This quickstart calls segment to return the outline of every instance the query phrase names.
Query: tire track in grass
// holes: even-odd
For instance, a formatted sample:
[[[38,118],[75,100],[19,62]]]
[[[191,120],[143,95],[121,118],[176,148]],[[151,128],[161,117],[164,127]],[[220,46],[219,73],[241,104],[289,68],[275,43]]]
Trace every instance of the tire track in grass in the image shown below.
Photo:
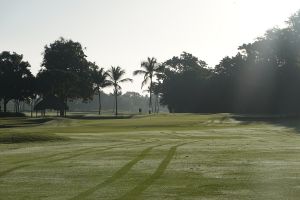
[[[36,158],[34,158],[18,161],[11,163],[14,164],[19,164],[28,162],[33,161],[47,159],[55,157],[61,155],[72,153],[79,151],[88,150],[96,148],[97,147],[87,147],[89,148],[85,148],[77,149],[73,151],[59,152],[60,153],[51,154],[49,155]]]
[[[109,148],[100,149],[100,150],[96,148],[98,147],[91,147],[93,148],[83,149],[81,150],[77,153],[71,152],[70,154],[72,155],[61,157],[63,158],[58,158],[46,161],[44,162],[47,163],[52,163],[57,162],[63,160],[65,160],[80,156],[85,154],[94,152],[99,151],[105,150]],[[64,154],[68,154],[70,153],[66,153]],[[113,148],[112,146],[111,148]],[[64,155],[63,153],[62,155]],[[95,150],[96,149],[98,150]]]
[[[79,194],[72,198],[69,199],[71,200],[79,200],[83,199],[98,190],[108,185],[121,178],[129,172],[135,164],[144,159],[153,148],[161,146],[167,144],[161,144],[155,146],[149,147],[145,149],[137,156],[122,167],[118,170],[110,177],[103,182],[98,184],[91,188]]]
[[[152,175],[146,179],[131,190],[122,196],[116,199],[117,200],[125,200],[125,199],[129,200],[133,200],[137,198],[140,195],[150,186],[154,183],[154,181],[161,177],[167,168],[169,164],[174,156],[178,147],[189,143],[182,143],[184,144],[179,144],[174,146],[170,148],[166,156]]]
[[[4,171],[0,172],[0,177],[6,175],[6,174],[21,168],[29,166],[29,164],[25,165],[22,165],[11,168]]]
[[[98,148],[97,146],[93,146],[93,147],[80,148],[80,149],[73,150],[73,151],[68,149],[67,151],[63,152],[61,152],[53,154],[43,156],[35,158],[27,159],[22,160],[13,162],[10,164],[19,164],[28,162],[33,161],[47,159],[57,156],[61,155],[68,154],[80,151],[93,149]],[[121,145],[119,144],[123,144],[125,143],[122,143],[113,145],[114,146]],[[128,141],[126,144],[129,143]],[[104,147],[106,147],[105,145]]]
[[[81,151],[85,151],[85,152],[86,153],[92,152],[95,150],[90,151],[86,151],[84,150],[87,150],[96,149],[100,147],[94,146],[92,147],[90,147],[78,149],[71,151],[69,150],[65,152],[61,152],[40,157],[36,158],[28,159],[14,162],[11,164],[19,164],[28,162],[33,161],[47,159],[55,157],[60,155],[73,154],[77,152],[81,152]],[[117,146],[116,147],[125,145],[130,144],[134,144],[131,142],[127,142],[125,143],[115,144],[113,145],[101,147],[99,148],[104,148],[113,146],[113,147]],[[57,161],[61,160],[60,157]],[[75,157],[79,155],[77,153]],[[51,161],[47,161],[45,162],[49,162]],[[57,159],[53,160],[56,161],[56,160]],[[82,155],[81,153],[79,154]],[[70,158],[72,158],[71,156]]]
[[[78,149],[72,151],[68,150],[69,151],[61,152],[57,153],[44,156],[35,158],[20,160],[22,161],[17,161],[10,163],[13,164],[20,164],[32,161],[47,159],[55,157],[60,155],[69,154],[73,154],[75,152],[93,149],[100,148],[96,146],[92,146],[94,147],[90,147]],[[117,144],[101,147],[103,148],[113,146],[123,146],[125,144],[135,144],[132,142],[124,142],[122,143]]]
[[[20,162],[15,162],[12,164],[17,164],[24,163],[32,161],[40,160],[45,159],[51,158],[59,155],[62,155],[70,153],[71,152],[62,152],[54,154],[47,156],[41,157],[34,159],[35,158],[19,161]],[[30,166],[35,165],[34,163],[30,164],[27,164],[19,165],[3,171],[1,172],[0,173],[0,177],[1,177],[11,172],[19,169],[22,168]],[[89,149],[93,149],[97,147],[88,147],[90,148],[85,148],[74,150],[77,151],[81,151]]]
[[[101,147],[105,149],[103,149],[91,150],[82,152],[75,154],[65,157],[52,160],[47,161],[47,163],[51,163],[55,162],[69,159],[77,157],[83,155],[87,153],[91,153],[100,152],[112,149],[126,146],[135,145],[140,145],[150,143],[152,143],[156,141],[151,141],[149,142],[140,143],[136,144],[131,142],[129,143],[122,144],[110,146],[105,148],[106,147]]]
[[[108,148],[103,147],[101,147],[105,149],[91,150],[89,149],[95,149],[100,147],[92,147],[75,150],[77,152],[78,150],[80,153],[74,154],[74,152],[64,152],[58,153],[48,156],[42,157],[35,159],[28,159],[27,161],[32,161],[37,160],[46,159],[57,156],[58,155],[62,155],[71,153],[71,155],[66,157],[56,159],[52,160],[45,161],[45,163],[53,163],[58,161],[65,160],[83,155],[87,153],[98,152],[109,150],[115,148],[121,147],[124,146],[133,145],[135,144],[131,142],[129,143],[122,144],[116,145],[111,146],[113,147],[106,147]],[[19,169],[22,168],[34,165],[37,165],[33,163],[34,164],[25,164],[13,167],[4,171],[0,172],[0,177],[1,177],[11,172]],[[147,143],[151,143],[155,141],[150,141],[152,142],[147,142],[136,144],[139,145]],[[21,163],[26,162],[26,161],[22,161],[18,162]],[[84,151],[83,153],[79,151]]]

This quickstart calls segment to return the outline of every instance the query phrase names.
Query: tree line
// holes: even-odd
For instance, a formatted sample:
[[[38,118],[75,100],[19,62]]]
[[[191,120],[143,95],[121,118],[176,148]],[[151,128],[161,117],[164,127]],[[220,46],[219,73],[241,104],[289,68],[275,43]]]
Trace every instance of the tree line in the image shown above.
[[[142,115],[148,112],[149,99],[149,95],[142,95],[137,92],[127,91],[118,96],[118,113],[125,113],[138,114],[140,109]],[[67,103],[68,108],[68,112],[86,112],[98,114],[99,110],[99,103],[98,94],[97,91],[91,99],[86,101],[82,101],[82,99],[78,99],[70,100]],[[101,91],[101,114],[115,114],[115,97],[113,92],[107,92]],[[30,103],[25,101],[19,101],[19,112],[25,112],[30,113],[31,109]],[[16,116],[16,106],[14,101],[10,101],[7,105],[7,110],[15,113],[6,113],[6,116],[10,114],[12,116]],[[160,112],[168,112],[167,108],[160,106]],[[4,113],[0,113],[0,117],[5,115]],[[53,116],[54,109],[50,110]],[[37,113],[32,113],[34,117]],[[39,111],[36,115],[40,115]],[[35,101],[40,102],[39,99]]]
[[[176,56],[162,63],[158,75],[159,81],[157,81],[158,91],[161,97],[160,103],[169,107],[170,112],[201,112],[214,113],[219,112],[242,113],[290,114],[300,114],[300,108],[299,104],[300,98],[300,10],[289,18],[284,28],[277,27],[267,31],[263,36],[258,38],[252,43],[244,44],[239,47],[236,55],[232,57],[225,57],[213,68],[209,68],[205,61],[199,59],[191,54],[184,52],[179,56]]]
[[[141,95],[140,93],[134,92],[128,92],[130,91],[123,93],[119,96],[118,97],[118,109],[120,113],[139,113],[139,109],[143,114],[148,112],[149,99],[149,95]],[[70,111],[74,111],[81,112],[79,111],[90,112],[98,112],[99,104],[98,98],[98,94],[97,92],[94,96],[93,100],[89,100],[88,102],[83,102],[79,99],[68,102],[68,106]],[[114,92],[109,93],[101,92],[102,112],[103,113],[115,113],[115,97],[113,93]],[[161,112],[167,112],[168,110],[164,107],[160,107]]]
[[[23,56],[13,52],[4,51],[0,55],[0,99],[3,100],[3,111],[7,112],[7,103],[11,100],[15,101],[16,107],[18,107],[18,102],[23,101],[28,101],[33,105],[37,99],[46,98],[50,96],[55,96],[62,102],[66,103],[71,100],[81,99],[84,101],[91,100],[95,93],[98,93],[99,101],[99,115],[101,111],[101,91],[104,87],[113,86],[116,106],[115,114],[118,115],[117,102],[117,98],[121,91],[121,83],[133,80],[124,77],[125,71],[118,66],[112,66],[109,70],[105,71],[94,63],[87,60],[83,49],[80,43],[62,38],[48,45],[45,46],[41,68],[35,77],[30,71],[30,63],[23,61]],[[60,116],[66,115],[66,109],[60,109]]]
[[[232,57],[225,57],[213,68],[208,67],[207,63],[191,54],[186,52],[159,63],[156,58],[149,58],[141,63],[140,69],[134,71],[133,75],[142,75],[144,79],[141,86],[149,93],[148,113],[158,112],[160,104],[168,107],[170,112],[207,112],[264,113],[277,114],[275,113],[296,114],[300,112],[300,91],[298,87],[300,83],[300,11],[288,18],[285,28],[274,28],[266,32],[264,36],[257,38],[254,42],[241,45],[236,55]],[[13,100],[18,108],[19,101],[27,101],[33,105],[37,98],[47,98],[47,96],[54,96],[66,103],[71,100],[79,100],[88,101],[96,94],[98,98],[98,111],[100,115],[102,109],[101,94],[104,87],[113,87],[115,114],[118,115],[118,97],[121,93],[122,83],[133,81],[129,78],[125,78],[125,70],[118,66],[113,66],[106,70],[97,66],[95,62],[89,62],[80,43],[60,38],[44,48],[42,65],[37,75],[33,76],[30,71],[30,64],[23,60],[23,56],[18,54],[5,51],[0,54],[0,98],[3,103],[3,109],[5,113],[7,102]],[[60,109],[60,115],[64,116],[66,111]]]

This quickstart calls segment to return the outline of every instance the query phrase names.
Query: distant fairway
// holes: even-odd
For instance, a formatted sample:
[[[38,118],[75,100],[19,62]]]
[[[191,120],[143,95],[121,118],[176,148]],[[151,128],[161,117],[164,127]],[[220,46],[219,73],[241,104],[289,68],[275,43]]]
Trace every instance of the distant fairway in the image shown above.
[[[22,135],[28,134],[37,138],[67,138],[66,140],[36,141],[12,143],[0,143],[0,199],[7,200],[30,199],[135,199],[281,199],[299,199],[300,195],[300,120],[288,120],[256,118],[239,118],[226,114],[207,115],[185,114],[162,114],[149,116],[135,117],[128,119],[66,119],[58,118],[41,120],[20,118],[0,119],[0,135]]]

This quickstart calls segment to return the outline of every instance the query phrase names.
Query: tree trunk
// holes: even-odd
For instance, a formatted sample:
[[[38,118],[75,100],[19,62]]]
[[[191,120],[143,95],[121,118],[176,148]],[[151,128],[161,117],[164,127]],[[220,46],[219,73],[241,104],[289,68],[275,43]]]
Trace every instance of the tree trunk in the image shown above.
[[[160,105],[159,94],[157,97],[157,113],[159,113],[160,109]]]
[[[60,111],[60,117],[63,117],[65,112],[63,108],[61,108]]]
[[[18,101],[14,100],[14,112],[17,113],[17,102]]]
[[[31,100],[31,119],[33,116],[33,100]]]
[[[65,104],[66,108],[64,108],[64,116],[66,119],[67,113],[67,97],[65,100]]]
[[[4,109],[4,113],[8,112],[7,111],[7,105],[8,101],[5,97],[4,99],[4,105],[3,103]]]
[[[66,108],[65,107],[61,107],[59,111],[60,113],[60,115],[58,116],[62,117],[66,117]],[[64,102],[66,106],[67,104],[67,97],[66,99],[62,97],[60,98],[62,103],[63,102]]]
[[[152,102],[152,77],[150,77],[150,81],[149,94],[149,113],[150,115],[153,111]]]
[[[154,111],[156,114],[158,109],[157,108],[158,104],[157,106],[158,102],[157,99],[157,95],[156,93],[154,97],[155,99],[154,107]]]
[[[155,93],[154,99],[155,97],[154,104],[154,112],[157,113],[157,97]]]
[[[115,92],[115,114],[117,117],[118,113],[118,107],[117,100],[117,96],[118,94],[116,89]]]
[[[98,106],[99,104],[98,112],[99,116],[101,113],[101,94],[99,89],[98,91]]]
[[[15,113],[18,113],[19,111],[19,101],[17,100],[15,100]]]

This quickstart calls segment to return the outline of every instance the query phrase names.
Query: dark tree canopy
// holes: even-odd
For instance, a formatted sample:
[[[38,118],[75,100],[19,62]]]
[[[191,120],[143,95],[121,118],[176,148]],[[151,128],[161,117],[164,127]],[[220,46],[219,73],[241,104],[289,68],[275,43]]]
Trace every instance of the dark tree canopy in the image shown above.
[[[161,90],[162,96],[161,103],[167,106],[171,112],[197,112],[197,108],[201,102],[197,101],[200,99],[202,101],[201,95],[203,95],[197,91],[199,91],[199,87],[203,87],[204,84],[211,73],[204,61],[200,60],[196,57],[189,53],[183,52],[179,57],[175,57],[163,63],[164,69],[164,76],[162,76],[163,82],[161,86]]]
[[[164,63],[166,65],[165,76],[162,87],[162,103],[170,108],[171,111],[180,112],[227,112],[250,113],[273,113],[296,114],[300,114],[300,92],[299,88],[300,82],[300,11],[290,18],[287,23],[287,27],[282,29],[275,28],[267,31],[265,35],[257,39],[252,43],[240,45],[236,56],[223,58],[217,66],[212,70],[206,68],[206,64],[190,54],[184,53],[179,57],[174,57]]]
[[[40,93],[44,95],[54,95],[61,99],[63,102],[67,102],[67,99],[76,99],[80,98],[86,100],[92,97],[93,93],[93,88],[92,71],[90,67],[91,63],[86,60],[86,56],[80,43],[69,40],[65,40],[64,38],[60,38],[60,39],[49,45],[45,46],[44,57],[42,65],[42,68],[38,74],[37,77],[40,83]]]
[[[6,106],[9,100],[13,100],[22,101],[31,96],[34,92],[34,77],[30,71],[30,63],[23,61],[23,55],[20,55],[14,52],[13,53],[5,51],[0,54],[0,99],[3,99],[4,105],[4,112],[6,112]]]

